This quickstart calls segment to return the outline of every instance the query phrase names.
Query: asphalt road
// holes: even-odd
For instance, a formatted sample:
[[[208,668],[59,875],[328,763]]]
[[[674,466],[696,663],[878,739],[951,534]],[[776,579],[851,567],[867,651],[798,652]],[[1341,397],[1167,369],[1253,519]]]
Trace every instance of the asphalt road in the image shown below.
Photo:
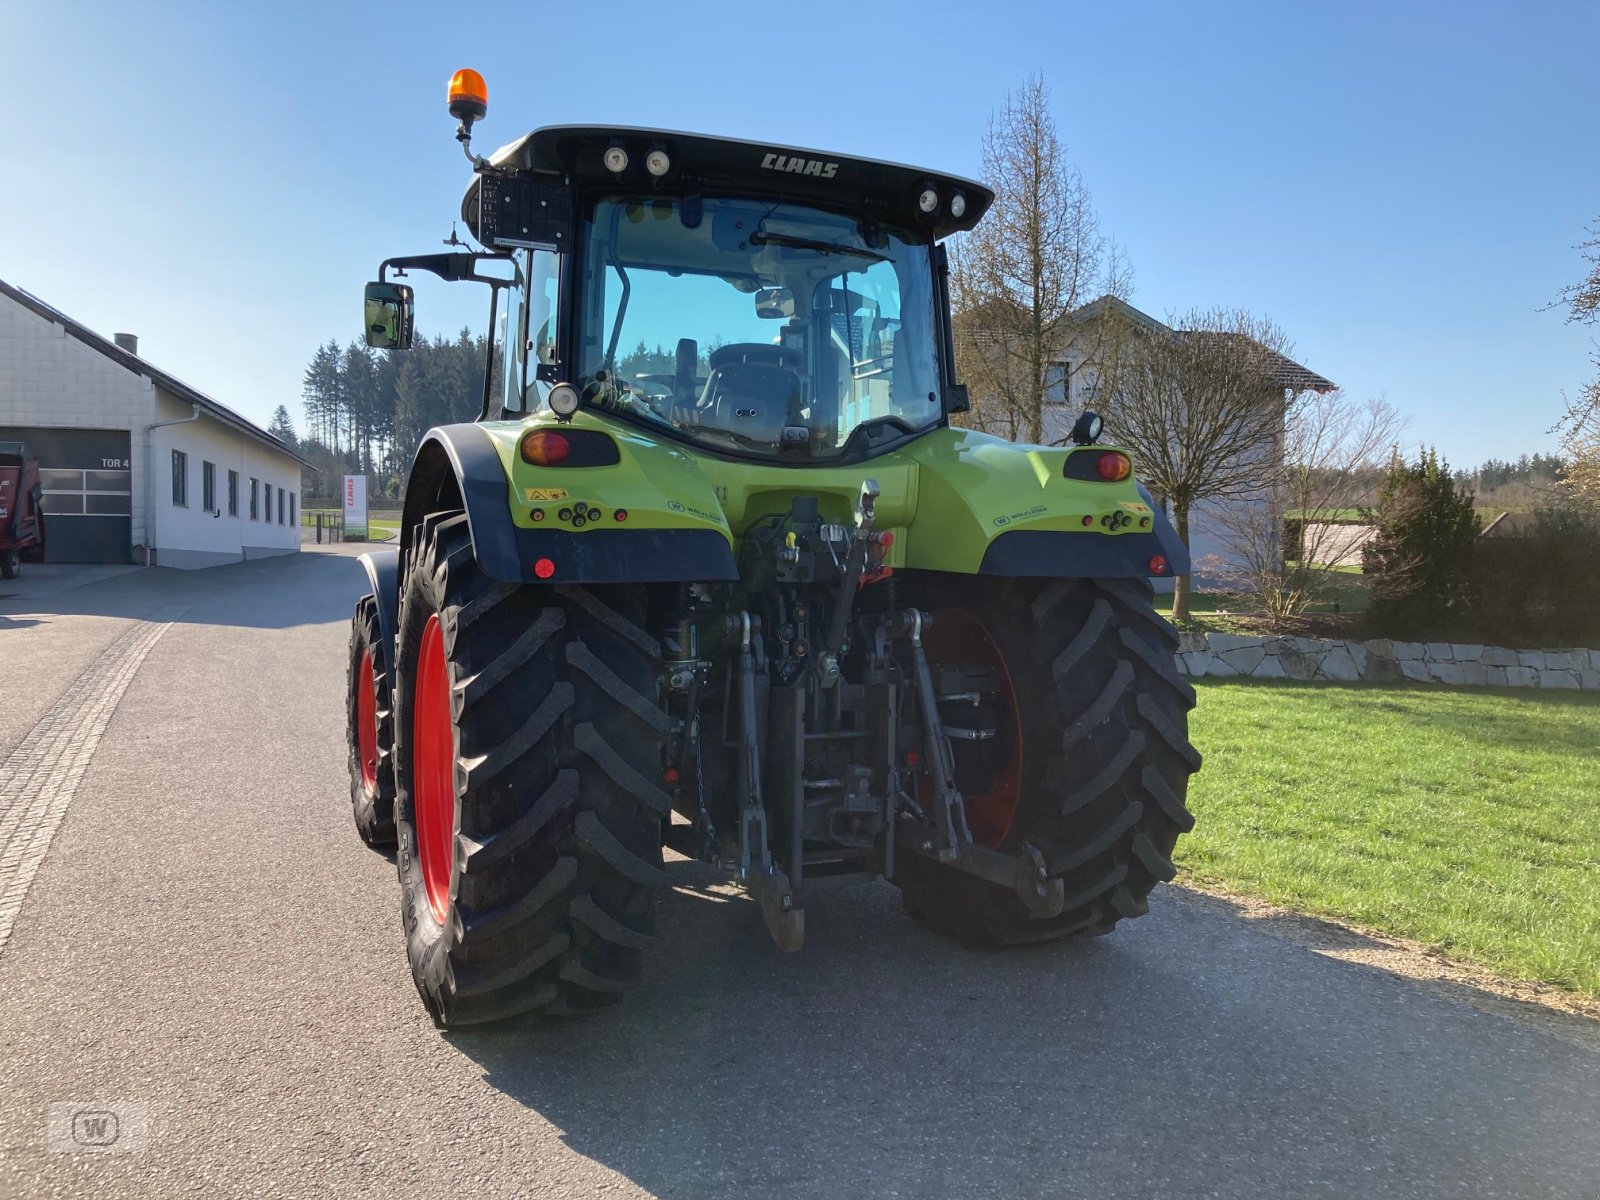
[[[591,1019],[441,1036],[422,1012],[404,960],[392,863],[362,848],[349,823],[343,742],[345,622],[363,577],[350,556],[314,553],[198,573],[144,571],[37,598],[0,599],[0,760],[18,751],[36,722],[142,619],[182,610],[131,675],[0,952],[0,1195],[466,1195],[738,1197],[1600,1197],[1600,1054],[1373,969],[1328,959],[1164,890],[1147,917],[1100,941],[989,955],[953,947],[906,918],[887,885],[840,885],[809,907],[807,950],[785,957],[771,947],[754,907],[698,867],[680,863],[645,982],[620,1010]],[[148,1104],[148,1140],[138,1153],[51,1153],[46,1118],[50,1103],[112,1100]]]

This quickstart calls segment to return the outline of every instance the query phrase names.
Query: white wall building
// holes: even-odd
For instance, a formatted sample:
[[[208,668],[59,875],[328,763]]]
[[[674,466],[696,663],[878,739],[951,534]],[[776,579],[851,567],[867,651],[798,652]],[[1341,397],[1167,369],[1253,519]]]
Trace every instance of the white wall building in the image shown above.
[[[109,341],[26,292],[0,280],[0,441],[22,440],[40,462],[46,520],[46,561],[137,562],[180,568],[203,567],[299,550],[299,493],[303,460],[264,429],[137,356],[137,339],[123,333]]]
[[[1101,406],[1100,382],[1094,363],[1093,335],[1088,335],[1063,349],[1050,376],[1051,387],[1044,412],[1042,441],[1046,444],[1064,444],[1079,413]],[[1189,547],[1196,582],[1202,587],[1219,585],[1241,570],[1235,551],[1226,543],[1230,511],[1241,506],[1268,506],[1273,500],[1265,488],[1252,496],[1228,500],[1207,500],[1196,503],[1190,510]],[[1074,327],[1092,329],[1098,319],[1111,314],[1120,318],[1126,325],[1164,336],[1183,335],[1113,296],[1104,296],[1070,315]],[[1332,381],[1277,353],[1271,352],[1278,361],[1273,382],[1287,393],[1332,391],[1336,386]],[[1159,590],[1171,590],[1171,580],[1157,580]]]

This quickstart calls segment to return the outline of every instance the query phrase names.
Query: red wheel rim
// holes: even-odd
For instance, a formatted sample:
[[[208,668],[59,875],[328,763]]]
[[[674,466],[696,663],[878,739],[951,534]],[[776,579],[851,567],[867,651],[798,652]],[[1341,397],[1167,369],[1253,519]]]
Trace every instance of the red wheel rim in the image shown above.
[[[376,683],[370,649],[363,648],[357,672],[357,736],[362,786],[369,793],[376,793],[377,747],[376,698]]]
[[[427,898],[436,918],[442,923],[447,917],[452,868],[455,812],[454,779],[455,752],[449,698],[448,671],[439,617],[430,615],[422,636],[414,699],[413,730],[413,779],[414,811],[419,862]]]
[[[930,630],[924,635],[930,664],[965,665],[991,669],[999,681],[996,698],[1007,714],[1012,742],[1009,761],[995,773],[988,788],[981,793],[964,796],[967,819],[974,842],[989,849],[1001,845],[1010,833],[1020,801],[1023,772],[1023,750],[1020,713],[1011,677],[1004,658],[985,626],[970,613],[963,610],[937,610]]]

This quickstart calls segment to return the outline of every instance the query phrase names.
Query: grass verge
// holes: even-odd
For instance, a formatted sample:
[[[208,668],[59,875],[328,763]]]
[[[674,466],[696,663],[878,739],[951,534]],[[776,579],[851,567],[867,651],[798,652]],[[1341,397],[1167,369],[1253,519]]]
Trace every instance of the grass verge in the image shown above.
[[[1378,685],[1335,686],[1253,681],[1201,681],[1190,732],[1208,760],[1190,788],[1197,828],[1179,843],[1179,865],[1191,879],[1422,942],[1510,977],[1548,983],[1600,998],[1600,780],[1595,773],[1595,747],[1600,745],[1600,694]]]

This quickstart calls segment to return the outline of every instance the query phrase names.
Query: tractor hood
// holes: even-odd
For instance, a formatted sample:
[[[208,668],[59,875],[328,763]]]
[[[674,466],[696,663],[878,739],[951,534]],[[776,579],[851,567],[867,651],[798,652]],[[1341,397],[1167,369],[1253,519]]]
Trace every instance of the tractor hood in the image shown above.
[[[575,188],[621,184],[647,184],[673,195],[703,191],[772,197],[863,213],[904,227],[928,229],[936,240],[974,227],[993,201],[993,192],[975,181],[915,167],[768,142],[745,141],[685,132],[604,126],[555,126],[538,129],[496,151],[488,160],[493,171],[565,178]],[[463,217],[479,240],[482,177],[476,174],[463,199]],[[621,171],[609,169],[605,153],[617,147],[625,153]],[[665,156],[665,170],[659,174],[645,165],[654,151]],[[937,198],[932,212],[924,208],[924,193],[931,189]]]

